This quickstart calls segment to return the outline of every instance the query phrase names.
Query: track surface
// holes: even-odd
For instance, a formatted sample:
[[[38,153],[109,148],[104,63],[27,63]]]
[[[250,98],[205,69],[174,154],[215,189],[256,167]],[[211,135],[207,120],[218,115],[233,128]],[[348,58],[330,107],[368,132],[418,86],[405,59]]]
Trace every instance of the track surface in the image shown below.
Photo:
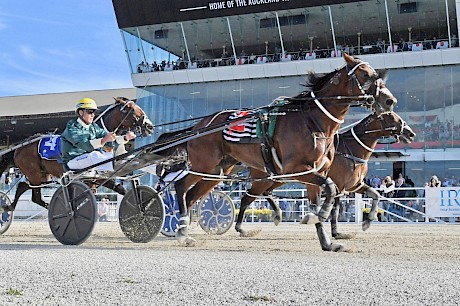
[[[98,223],[91,237],[81,246],[62,246],[54,239],[46,222],[14,222],[9,231],[0,237],[0,305],[220,305],[460,305],[460,225],[375,223],[367,232],[360,231],[360,226],[353,224],[338,224],[342,233],[358,233],[354,240],[340,241],[348,247],[348,252],[330,253],[321,251],[317,240],[314,226],[285,223],[277,227],[272,224],[245,224],[245,229],[263,229],[259,235],[251,238],[240,238],[233,229],[221,236],[207,234],[196,225],[192,225],[191,235],[199,241],[194,247],[183,247],[173,239],[160,235],[148,244],[134,244],[124,237],[117,223]]]

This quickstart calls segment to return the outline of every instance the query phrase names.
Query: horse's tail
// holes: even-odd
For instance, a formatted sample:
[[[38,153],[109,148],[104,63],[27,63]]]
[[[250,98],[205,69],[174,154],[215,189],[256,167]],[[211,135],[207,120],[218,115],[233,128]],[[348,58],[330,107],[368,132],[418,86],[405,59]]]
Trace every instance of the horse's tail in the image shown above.
[[[172,132],[164,133],[160,135],[156,142],[160,147],[168,145],[172,143],[182,141],[180,140],[185,139],[180,136],[187,137],[188,131],[189,133],[193,127],[189,127],[184,129]],[[156,154],[166,157],[173,156],[185,156],[187,153],[186,149],[187,145],[186,140],[185,142],[178,144],[166,149],[156,152]]]
[[[11,151],[1,155],[0,158],[0,177],[2,173],[9,168],[14,166],[14,156],[15,150],[13,150]]]

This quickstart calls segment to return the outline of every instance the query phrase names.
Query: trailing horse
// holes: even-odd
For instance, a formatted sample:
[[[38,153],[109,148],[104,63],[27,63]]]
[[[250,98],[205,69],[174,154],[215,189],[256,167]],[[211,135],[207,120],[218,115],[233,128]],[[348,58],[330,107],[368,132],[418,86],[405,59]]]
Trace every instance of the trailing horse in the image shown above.
[[[294,97],[285,99],[276,110],[279,114],[273,136],[273,146],[278,162],[274,164],[273,171],[267,170],[260,144],[237,144],[224,140],[220,131],[187,141],[187,153],[191,168],[188,175],[175,183],[180,213],[180,227],[176,236],[179,242],[194,243],[193,238],[189,237],[187,229],[189,222],[187,211],[196,201],[206,194],[216,185],[223,174],[228,175],[236,163],[240,162],[265,174],[264,179],[288,178],[304,183],[313,184],[324,188],[326,199],[318,213],[311,218],[316,224],[328,219],[338,189],[332,179],[320,174],[324,169],[324,165],[331,162],[334,156],[334,147],[333,140],[351,105],[355,102],[379,112],[392,110],[397,99],[389,99],[378,94],[380,89],[379,75],[369,64],[344,53],[345,66],[322,77],[310,73],[306,91]],[[229,118],[228,112],[222,112],[206,118],[192,128],[198,130],[206,126],[224,124]],[[341,245],[333,245],[326,240],[329,250],[341,249]],[[267,180],[260,192],[265,190],[273,183]],[[217,181],[203,181],[211,176]]]
[[[362,227],[364,231],[368,229],[372,220],[376,219],[379,197],[379,193],[373,188],[363,182],[368,170],[368,166],[367,162],[371,156],[379,138],[384,137],[395,137],[406,143],[411,143],[415,139],[415,134],[412,130],[400,116],[393,112],[388,112],[379,116],[375,113],[368,116],[360,121],[349,130],[344,133],[337,136],[337,141],[335,157],[328,169],[327,174],[336,184],[340,193],[344,193],[355,192],[368,195],[372,200],[372,207],[368,216],[363,222]],[[257,195],[251,188],[241,200],[241,206],[240,213],[237,220],[237,227],[241,225],[245,209],[254,201]],[[336,238],[341,238],[341,236],[337,231],[337,225],[339,210],[340,198],[339,194],[335,199],[334,205],[331,214],[331,220],[332,236]],[[306,185],[307,189],[307,196],[311,204],[319,206],[320,202],[321,190],[318,186],[312,185]],[[275,211],[279,211],[279,207],[270,196],[273,190],[284,184],[283,182],[272,182],[272,184],[263,194],[267,199]],[[264,174],[257,170],[251,169],[251,177],[262,177]],[[325,236],[322,226],[317,226],[318,235]],[[247,234],[240,229],[242,236]],[[279,213],[276,217],[280,218]]]
[[[41,188],[50,182],[51,176],[59,177],[64,173],[63,165],[55,159],[46,159],[41,156],[38,149],[40,141],[37,141],[20,147],[15,150],[5,154],[0,161],[0,173],[3,173],[7,168],[15,166],[19,168],[28,181],[28,183],[22,181],[18,184],[14,200],[10,206],[3,208],[7,210],[14,210],[21,195],[29,189],[32,189],[32,201],[43,207],[47,208],[47,203],[42,200],[41,193]],[[118,131],[130,129],[138,131],[142,136],[146,136],[152,133],[154,126],[145,113],[134,101],[121,97],[115,99],[115,103],[106,108],[101,115],[96,118],[95,122],[108,131]],[[115,181],[108,181],[103,185],[107,187],[123,194],[125,191],[122,185],[115,185]],[[55,140],[50,145],[56,146]],[[99,182],[93,181],[97,186]]]

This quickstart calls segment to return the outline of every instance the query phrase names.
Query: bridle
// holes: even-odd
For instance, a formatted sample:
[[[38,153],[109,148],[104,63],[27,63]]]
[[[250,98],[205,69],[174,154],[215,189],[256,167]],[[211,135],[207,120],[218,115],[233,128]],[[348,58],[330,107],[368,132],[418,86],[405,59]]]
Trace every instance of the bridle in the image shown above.
[[[117,128],[119,128],[124,121],[128,121],[127,119],[130,114],[133,113],[133,115],[131,118],[131,125],[135,127],[136,132],[142,133],[141,132],[142,127],[146,125],[147,115],[142,111],[142,116],[137,116],[134,111],[134,107],[136,106],[135,102],[132,100],[130,100],[121,107],[120,110],[124,115],[124,116],[120,124]]]
[[[378,76],[377,72],[366,62],[358,62],[354,67],[350,69],[348,63],[346,66],[347,74],[354,82],[358,88],[361,94],[360,96],[347,96],[325,97],[320,99],[336,99],[340,100],[345,99],[357,99],[359,104],[368,108],[370,108],[375,102],[376,98],[380,93],[380,87],[383,82],[382,78],[376,78],[371,76],[370,79],[363,84],[361,84],[358,78],[355,73],[358,68],[362,65],[366,65],[373,70],[375,76]],[[341,124],[345,121],[342,119],[338,119],[327,110],[321,103],[311,90],[310,94],[313,100],[319,109],[330,119],[339,124]],[[371,95],[366,92],[370,87],[374,83],[376,83],[376,93],[373,95]],[[365,103],[359,103],[363,101]]]
[[[147,115],[144,113],[140,116],[136,116],[134,112],[133,116],[132,114],[134,110],[135,102],[131,100],[123,104],[117,102],[111,105],[102,112],[93,122],[99,121],[103,129],[109,132],[105,122],[104,121],[104,117],[113,109],[120,106],[120,111],[123,115],[122,119],[115,129],[111,132],[115,133],[124,125],[125,121],[129,121],[134,128],[136,133],[142,133],[142,127],[145,126],[146,122],[148,119]],[[132,115],[132,119],[127,118]],[[132,103],[134,105],[128,106]],[[132,128],[128,128],[129,131]]]
[[[383,122],[388,122],[384,115],[390,113],[388,112],[381,115],[376,118],[379,122],[382,128],[372,130],[364,131],[364,135],[372,133],[375,133],[383,131],[395,131],[390,135],[396,138],[397,142],[399,142],[399,136],[401,136],[407,124],[400,116],[395,113],[393,113],[400,121],[398,127],[388,123],[388,127],[384,127]],[[356,125],[351,128],[350,131],[354,139],[365,149],[370,152],[373,152],[374,150],[363,143],[359,138],[356,133],[354,129]],[[365,124],[365,126],[371,123],[375,119],[369,118],[373,120]],[[366,118],[357,123],[359,124]],[[390,136],[381,136],[385,138]]]
[[[379,97],[380,91],[380,87],[383,82],[382,78],[378,78],[378,74],[372,66],[367,62],[361,62],[357,63],[351,70],[347,63],[346,68],[348,72],[347,75],[355,82],[362,96],[370,96],[364,100],[365,102],[363,105],[367,107],[371,107],[375,103],[375,99]],[[355,72],[361,65],[366,65],[373,71],[373,75],[365,82],[361,84]],[[367,92],[374,82],[376,86],[376,91],[372,96]]]

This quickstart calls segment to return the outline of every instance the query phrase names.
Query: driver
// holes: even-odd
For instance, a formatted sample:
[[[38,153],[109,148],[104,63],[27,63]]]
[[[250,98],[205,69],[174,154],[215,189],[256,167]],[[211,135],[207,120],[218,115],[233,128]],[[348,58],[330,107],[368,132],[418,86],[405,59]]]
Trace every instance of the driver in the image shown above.
[[[94,124],[95,112],[98,109],[95,101],[90,98],[83,98],[76,104],[75,111],[78,117],[70,120],[61,136],[61,147],[63,163],[70,169],[82,169],[114,157],[112,150],[115,141],[118,145],[114,154],[117,155],[125,152],[124,147],[125,144],[137,136],[132,132],[128,132],[123,136],[118,136],[113,132],[108,132],[95,123]],[[98,166],[93,169],[99,171],[113,171],[113,164],[109,162]]]

